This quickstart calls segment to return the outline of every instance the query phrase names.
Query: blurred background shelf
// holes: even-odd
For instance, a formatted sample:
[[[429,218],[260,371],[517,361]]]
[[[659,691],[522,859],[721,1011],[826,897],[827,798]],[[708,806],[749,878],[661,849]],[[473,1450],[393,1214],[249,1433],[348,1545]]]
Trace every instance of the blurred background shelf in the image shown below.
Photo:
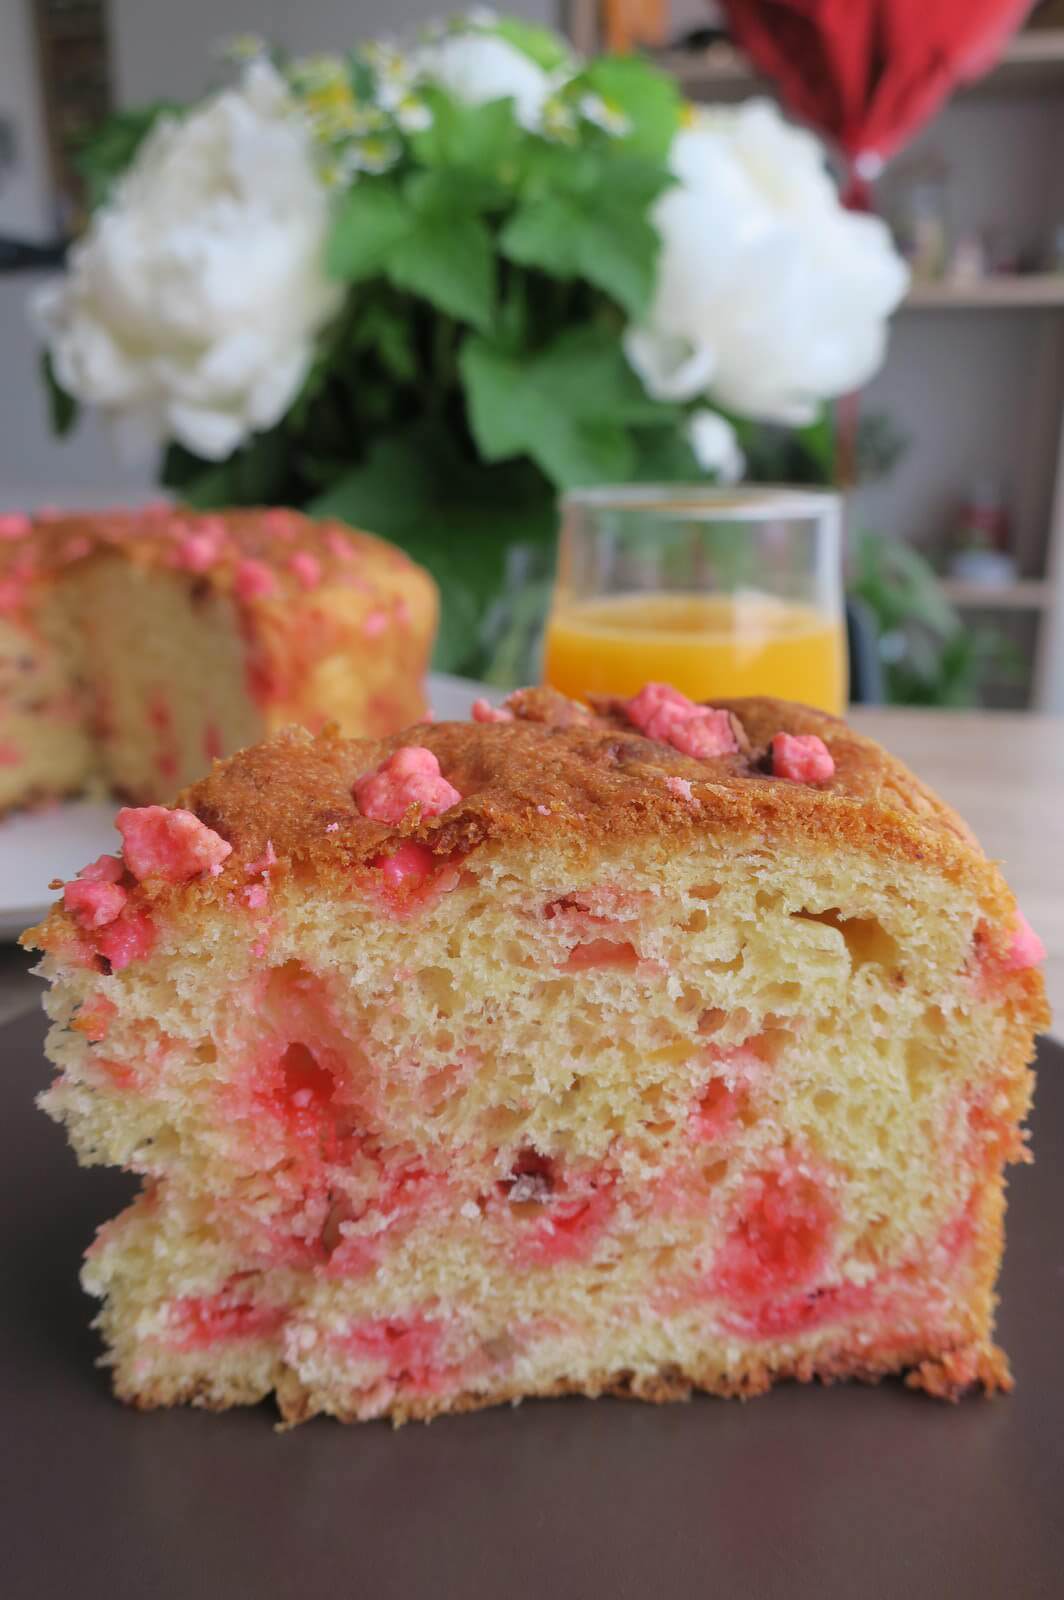
[[[906,297],[904,308],[915,310],[987,310],[1064,308],[1064,272],[1037,273],[994,276],[970,281],[950,281],[915,283]]]
[[[943,591],[952,604],[963,609],[1024,611],[1040,611],[1052,603],[1052,589],[1047,581],[1040,579],[1022,579],[1010,584],[997,586],[977,583],[948,577],[941,580]]]
[[[978,82],[965,87],[964,93],[1025,92],[1041,93],[1047,88],[1064,87],[1064,28],[1042,28],[1020,33],[1008,45],[1002,59],[994,69]],[[669,49],[652,52],[655,60],[673,74],[688,94],[715,98],[739,98],[765,87],[765,81],[752,68],[744,54],[728,42],[718,42],[700,50]]]

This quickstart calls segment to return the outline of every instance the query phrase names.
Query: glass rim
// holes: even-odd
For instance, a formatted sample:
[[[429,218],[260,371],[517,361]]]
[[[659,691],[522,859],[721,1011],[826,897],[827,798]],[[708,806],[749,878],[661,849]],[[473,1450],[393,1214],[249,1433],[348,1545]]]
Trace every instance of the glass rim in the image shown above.
[[[655,509],[667,514],[671,511],[691,515],[703,511],[707,514],[720,515],[726,512],[731,521],[760,520],[767,514],[779,517],[813,517],[839,510],[842,496],[834,490],[784,484],[737,486],[691,483],[673,484],[640,484],[592,485],[565,491],[559,499],[562,511],[572,508],[623,511]]]

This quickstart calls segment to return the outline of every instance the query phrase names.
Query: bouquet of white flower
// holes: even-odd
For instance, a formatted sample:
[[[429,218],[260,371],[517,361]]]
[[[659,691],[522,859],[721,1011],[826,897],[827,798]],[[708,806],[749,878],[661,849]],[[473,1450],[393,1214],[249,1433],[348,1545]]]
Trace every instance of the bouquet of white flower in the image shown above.
[[[61,278],[35,300],[57,424],[70,425],[79,402],[101,408],[126,436],[165,445],[160,479],[197,506],[270,501],[339,515],[396,539],[438,574],[449,602],[439,664],[457,668],[475,662],[480,621],[501,584],[507,547],[552,538],[556,491],[595,481],[741,476],[752,423],[811,424],[825,401],[866,381],[881,360],[886,318],[903,294],[907,275],[879,221],[843,211],[819,146],[764,102],[705,113],[684,107],[671,80],[637,58],[576,59],[561,38],[523,23],[475,15],[427,30],[407,49],[371,43],[346,56],[282,60],[249,43],[234,85],[193,106],[125,116],[85,153],[99,203]]]

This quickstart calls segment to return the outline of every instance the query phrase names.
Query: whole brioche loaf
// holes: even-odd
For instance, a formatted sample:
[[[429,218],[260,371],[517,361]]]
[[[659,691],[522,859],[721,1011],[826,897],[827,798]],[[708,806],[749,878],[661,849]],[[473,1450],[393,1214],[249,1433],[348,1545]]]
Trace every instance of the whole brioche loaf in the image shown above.
[[[119,813],[124,854],[92,864],[27,942],[44,949],[55,1081],[42,1103],[66,1127],[80,1161],[116,1163],[143,1176],[141,1197],[97,1236],[85,1265],[119,1396],[140,1406],[250,1404],[274,1392],[284,1418],[424,1417],[538,1394],[619,1392],[649,1399],[754,1393],[781,1379],[905,1376],[939,1396],[1010,1383],[992,1334],[1007,1162],[1023,1158],[1033,1035],[1047,1020],[1037,945],[1002,877],[955,814],[878,746],[825,715],[767,699],[699,707],[659,685],[587,711],[546,691],[525,691],[465,724],[420,724],[383,743],[287,731],[218,765],[178,803]]]

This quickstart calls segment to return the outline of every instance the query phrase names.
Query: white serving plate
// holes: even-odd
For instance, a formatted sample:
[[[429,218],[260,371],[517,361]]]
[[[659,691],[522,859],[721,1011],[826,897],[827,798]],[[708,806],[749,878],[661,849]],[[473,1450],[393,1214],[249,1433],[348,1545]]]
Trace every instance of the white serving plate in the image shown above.
[[[36,812],[18,813],[0,822],[0,939],[11,940],[40,918],[56,895],[47,886],[52,879],[73,877],[80,868],[103,852],[114,852],[120,842],[112,824],[116,808],[113,804],[82,800],[58,804]],[[498,694],[473,681],[440,674],[429,677],[429,700],[438,720],[462,720],[468,718],[473,700],[485,694],[497,699]]]

